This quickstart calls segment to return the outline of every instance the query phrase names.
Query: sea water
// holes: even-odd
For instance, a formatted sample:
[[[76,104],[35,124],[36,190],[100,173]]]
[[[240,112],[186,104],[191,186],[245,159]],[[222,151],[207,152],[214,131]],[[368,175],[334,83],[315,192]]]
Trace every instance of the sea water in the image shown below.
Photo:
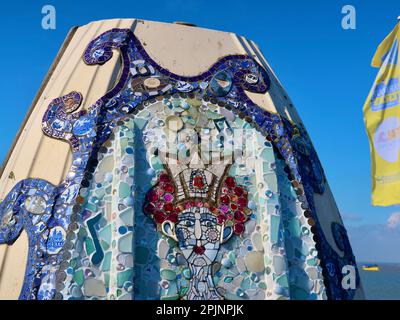
[[[362,285],[364,289],[366,299],[371,300],[400,300],[400,263],[377,263],[380,269],[381,270],[377,272],[373,271],[366,271],[362,269],[363,263],[359,263],[359,268]]]

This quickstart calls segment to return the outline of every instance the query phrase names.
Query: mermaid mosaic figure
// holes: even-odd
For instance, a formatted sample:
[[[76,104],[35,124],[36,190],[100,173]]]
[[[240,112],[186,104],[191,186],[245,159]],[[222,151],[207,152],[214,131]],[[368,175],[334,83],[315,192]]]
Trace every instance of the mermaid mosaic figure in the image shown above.
[[[44,115],[42,125],[45,134],[55,139],[68,141],[73,152],[73,159],[68,175],[58,187],[40,179],[29,179],[19,182],[0,205],[0,243],[12,244],[24,228],[29,237],[29,256],[21,299],[176,299],[200,300],[244,299],[353,299],[355,289],[344,290],[340,284],[342,266],[356,264],[343,225],[333,223],[330,232],[341,255],[332,248],[317,217],[313,194],[324,193],[325,177],[315,152],[305,132],[283,117],[260,108],[249,99],[246,92],[265,93],[270,88],[272,75],[248,55],[232,55],[223,58],[201,75],[190,77],[179,76],[163,68],[150,58],[137,38],[129,29],[112,29],[90,42],[82,57],[87,65],[104,64],[111,58],[113,49],[120,50],[123,62],[119,80],[116,86],[86,111],[77,111],[83,98],[77,91],[53,100]],[[241,132],[242,143],[237,143],[235,132]]]

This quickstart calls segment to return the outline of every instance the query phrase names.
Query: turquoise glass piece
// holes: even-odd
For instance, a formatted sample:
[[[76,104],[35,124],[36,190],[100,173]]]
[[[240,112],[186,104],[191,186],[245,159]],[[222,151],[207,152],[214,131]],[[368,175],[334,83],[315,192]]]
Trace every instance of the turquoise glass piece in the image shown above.
[[[296,237],[300,237],[301,233],[300,224],[299,220],[294,218],[295,219],[291,219],[289,223],[288,228],[291,233],[292,236]]]
[[[283,275],[281,276],[276,279],[278,284],[284,288],[287,288],[289,286],[288,281],[288,279],[286,275]]]
[[[106,227],[99,232],[99,238],[104,240],[105,242],[110,243],[111,241],[111,225],[107,225]]]
[[[133,271],[132,269],[128,269],[128,270],[121,272],[120,271],[117,275],[117,283],[118,287],[123,287],[124,283],[128,281],[132,280]]]
[[[272,244],[274,244],[278,242],[279,233],[280,229],[280,221],[281,221],[280,217],[275,215],[271,215],[271,220],[270,235]]]
[[[131,192],[130,186],[127,183],[121,182],[119,186],[119,197],[121,198],[125,198],[130,196]]]
[[[170,269],[162,269],[160,273],[162,278],[166,280],[167,280],[171,281],[176,279],[176,272]]]
[[[132,241],[133,237],[132,233],[129,233],[119,239],[118,244],[118,248],[120,252],[125,253],[131,253],[132,251]]]
[[[112,254],[111,252],[107,252],[104,257],[102,264],[102,271],[108,271],[110,270]]]

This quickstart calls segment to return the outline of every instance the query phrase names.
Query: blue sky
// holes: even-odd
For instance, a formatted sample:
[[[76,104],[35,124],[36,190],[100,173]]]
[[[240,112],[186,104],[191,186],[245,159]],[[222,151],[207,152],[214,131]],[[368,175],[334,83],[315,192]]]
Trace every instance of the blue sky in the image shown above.
[[[15,0],[1,3],[0,17],[2,46],[0,52],[0,67],[2,71],[0,117],[0,160],[4,158],[28,108],[69,29],[75,25],[82,25],[94,20],[113,18],[136,18],[167,22],[182,20],[192,22],[201,27],[237,33],[255,41],[259,46],[294,102],[318,152],[338,205],[347,226],[356,256],[361,261],[400,261],[400,252],[397,248],[400,235],[400,207],[379,208],[371,206],[370,195],[371,191],[369,146],[363,123],[362,107],[378,70],[370,67],[370,62],[377,46],[396,24],[396,19],[400,12],[399,0],[363,1],[359,0],[339,1],[304,0],[300,1],[238,1],[180,0],[158,1],[89,1],[27,1]],[[57,17],[56,30],[45,30],[41,28],[41,9],[46,3],[56,7]],[[347,4],[354,5],[357,15],[356,30],[343,30],[341,26],[341,8]]]

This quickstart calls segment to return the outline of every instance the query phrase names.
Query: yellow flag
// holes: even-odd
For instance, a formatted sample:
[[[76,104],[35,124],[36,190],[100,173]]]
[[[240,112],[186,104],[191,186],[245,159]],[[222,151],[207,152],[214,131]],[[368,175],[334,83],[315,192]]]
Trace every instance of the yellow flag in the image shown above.
[[[387,206],[400,203],[400,74],[399,57],[400,23],[393,30],[379,46],[372,61],[372,66],[377,67],[381,67],[363,109],[365,123],[370,143],[372,170],[372,205]]]

